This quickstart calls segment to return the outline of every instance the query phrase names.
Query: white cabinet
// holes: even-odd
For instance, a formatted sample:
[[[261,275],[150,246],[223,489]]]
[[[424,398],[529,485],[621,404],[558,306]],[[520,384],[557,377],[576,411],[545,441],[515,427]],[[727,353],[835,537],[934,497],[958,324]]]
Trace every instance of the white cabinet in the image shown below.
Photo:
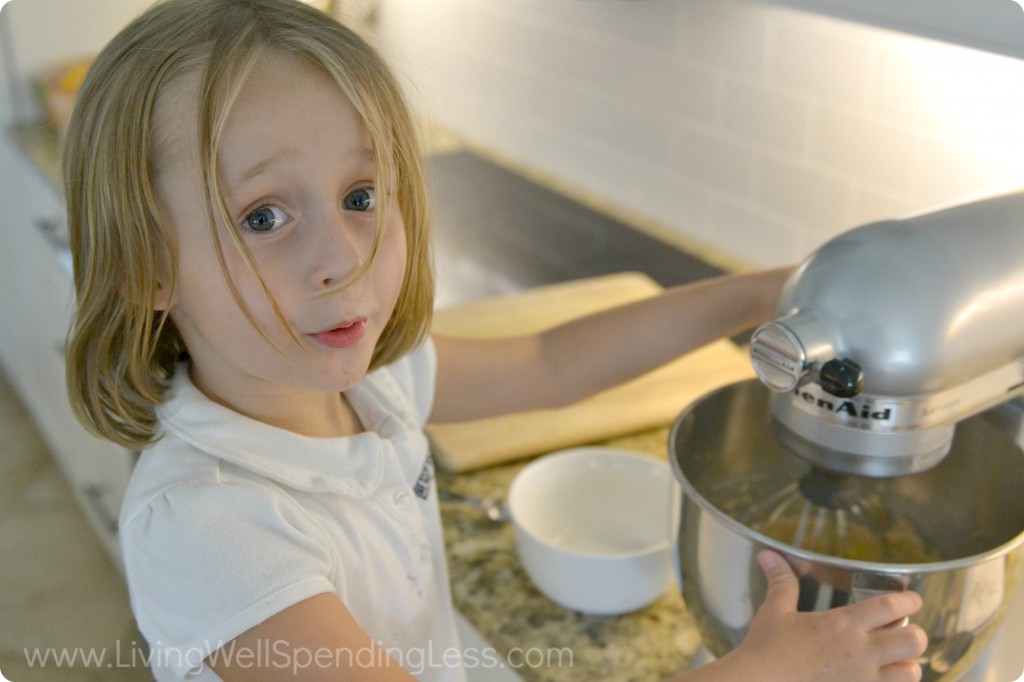
[[[0,249],[0,362],[67,477],[86,516],[104,544],[120,565],[117,537],[117,515],[136,455],[91,435],[74,418],[66,392],[64,346],[73,307],[73,286],[66,262],[66,226],[63,201],[54,178],[46,176],[32,163],[14,137],[15,126],[36,125],[42,115],[32,97],[30,75],[60,62],[96,53],[117,30],[150,3],[138,0],[101,0],[93,3],[76,0],[14,0],[0,14]]]
[[[4,57],[10,62],[9,67],[19,75],[13,79],[15,88],[11,95],[5,92],[2,96],[13,96],[19,120],[23,122],[37,119],[37,108],[33,100],[29,77],[63,62],[95,54],[124,26],[151,4],[150,0],[14,0],[3,7],[3,20],[6,25],[0,39],[7,43],[4,47]]]
[[[1016,0],[761,0],[765,2],[794,7],[798,9],[830,15],[887,28],[952,42],[1024,59],[1024,10]]]
[[[117,538],[117,516],[134,460],[134,455],[122,448],[92,436],[74,418],[66,391],[64,351],[66,335],[73,309],[73,289],[71,277],[60,260],[60,246],[64,235],[62,205],[56,190],[22,161],[18,180],[19,198],[0,225],[0,242],[6,246],[0,258],[4,287],[8,293],[0,303],[0,318],[4,327],[0,361],[70,483],[77,499],[104,546],[120,565]]]

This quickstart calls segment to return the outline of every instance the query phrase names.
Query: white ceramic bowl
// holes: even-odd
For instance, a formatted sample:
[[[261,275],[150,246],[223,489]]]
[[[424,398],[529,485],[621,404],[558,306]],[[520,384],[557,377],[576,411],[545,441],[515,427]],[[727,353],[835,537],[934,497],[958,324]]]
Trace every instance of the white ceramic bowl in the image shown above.
[[[672,474],[668,464],[643,455],[601,447],[585,447],[561,451],[539,458],[521,470],[510,487],[508,502],[519,558],[530,579],[544,595],[564,607],[585,613],[606,615],[626,613],[646,606],[665,592],[672,577],[670,545]]]

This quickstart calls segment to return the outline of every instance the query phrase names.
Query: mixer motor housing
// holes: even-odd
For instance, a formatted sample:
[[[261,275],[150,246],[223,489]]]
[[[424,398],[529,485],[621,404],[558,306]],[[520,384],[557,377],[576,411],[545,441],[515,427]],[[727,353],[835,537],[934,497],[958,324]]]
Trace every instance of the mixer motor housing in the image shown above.
[[[777,319],[754,331],[750,353],[759,379],[774,392],[770,400],[778,440],[817,466],[851,474],[885,477],[916,473],[934,466],[948,453],[957,422],[1024,393],[1024,191],[987,198],[904,219],[874,223],[850,230],[827,242],[800,265],[788,281],[780,299]]]

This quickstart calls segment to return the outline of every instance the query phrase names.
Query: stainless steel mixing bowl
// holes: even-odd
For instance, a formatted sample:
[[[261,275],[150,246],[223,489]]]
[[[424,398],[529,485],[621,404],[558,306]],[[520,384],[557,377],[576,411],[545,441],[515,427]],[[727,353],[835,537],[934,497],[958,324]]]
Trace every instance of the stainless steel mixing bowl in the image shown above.
[[[939,553],[941,560],[924,563],[891,564],[841,559],[812,552],[776,541],[737,521],[746,501],[734,499],[739,488],[755,495],[769,495],[804,477],[810,465],[777,444],[768,407],[768,391],[756,379],[727,386],[699,399],[676,420],[669,438],[670,459],[681,490],[674,557],[683,595],[709,650],[718,657],[740,644],[752,617],[764,599],[766,584],[755,558],[759,550],[769,547],[785,555],[800,577],[800,610],[824,610],[888,591],[910,589],[922,594],[925,607],[911,619],[928,633],[930,645],[921,661],[925,681],[954,680],[977,658],[1002,621],[1010,598],[1024,576],[1024,452],[983,414],[959,423],[951,452],[937,467],[915,475],[859,483],[877,487],[889,513],[910,523],[928,548]],[[744,487],[730,484],[737,481],[754,482]]]

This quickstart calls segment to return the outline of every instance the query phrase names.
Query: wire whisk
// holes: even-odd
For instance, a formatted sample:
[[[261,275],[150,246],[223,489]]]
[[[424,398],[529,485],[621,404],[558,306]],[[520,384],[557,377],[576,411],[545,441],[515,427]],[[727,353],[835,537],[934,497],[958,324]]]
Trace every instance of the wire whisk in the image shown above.
[[[936,560],[935,553],[926,549],[924,542],[908,523],[893,518],[885,504],[884,485],[874,479],[865,479],[817,468],[813,468],[800,478],[781,485],[777,478],[768,475],[747,477],[743,480],[726,481],[715,488],[716,504],[734,519],[753,530],[792,547],[845,559],[891,563],[919,563]]]

